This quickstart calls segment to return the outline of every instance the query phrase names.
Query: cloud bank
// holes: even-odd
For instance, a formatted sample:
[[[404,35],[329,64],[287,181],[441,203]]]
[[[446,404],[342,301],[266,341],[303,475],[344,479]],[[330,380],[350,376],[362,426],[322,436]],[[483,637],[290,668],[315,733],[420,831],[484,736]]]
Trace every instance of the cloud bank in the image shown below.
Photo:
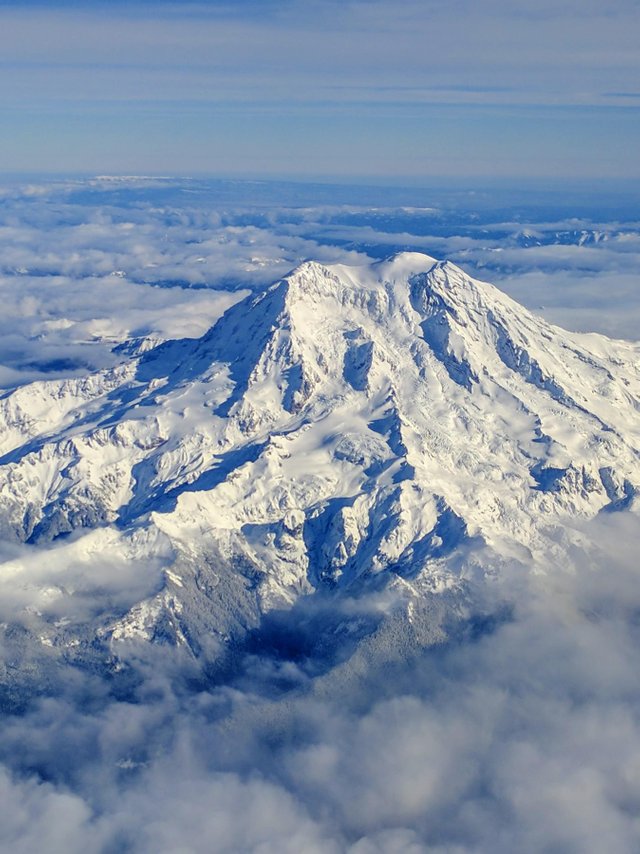
[[[57,694],[33,702],[21,715],[7,716],[0,737],[3,844],[16,851],[183,851],[397,852],[633,851],[640,842],[638,760],[640,745],[640,682],[637,671],[639,597],[633,548],[620,552],[620,542],[638,542],[638,516],[622,514],[594,522],[582,534],[599,543],[598,551],[577,552],[579,573],[550,566],[547,574],[528,576],[515,567],[472,598],[467,616],[448,628],[449,637],[427,647],[407,642],[407,628],[386,624],[347,659],[322,675],[311,675],[318,662],[250,650],[231,679],[203,691],[183,691],[157,666],[138,687],[136,697],[118,701],[99,678],[62,672]],[[288,676],[288,687],[277,690],[276,670]]]
[[[226,852],[475,853],[636,851],[640,844],[640,679],[638,675],[640,592],[637,583],[638,515],[630,511],[602,516],[574,533],[573,568],[508,566],[492,573],[491,554],[477,553],[487,580],[471,579],[459,601],[433,595],[413,624],[376,600],[347,602],[336,616],[310,604],[291,613],[280,627],[266,624],[236,656],[234,667],[204,684],[165,649],[130,650],[135,672],[125,684],[44,649],[36,637],[40,618],[78,622],[128,604],[153,591],[168,557],[163,542],[154,543],[153,561],[113,561],[101,533],[87,555],[87,540],[72,540],[49,550],[3,548],[1,664],[6,705],[0,736],[0,846],[14,852]],[[406,206],[390,191],[387,204],[372,212],[363,188],[332,206],[309,190],[275,187],[264,190],[130,179],[6,188],[0,208],[0,285],[6,312],[0,320],[0,357],[7,385],[111,363],[114,346],[131,335],[198,335],[244,291],[272,282],[306,256],[331,261],[383,256],[399,248],[414,248],[452,259],[547,313],[562,315],[569,325],[631,335],[640,304],[634,271],[638,268],[639,223],[586,212],[577,220],[557,210],[459,202],[434,191],[407,195]],[[337,620],[367,627],[338,649],[329,642]],[[12,618],[18,608],[27,614],[23,626]],[[20,577],[10,571],[17,556],[23,568]]]
[[[250,290],[273,282],[306,259],[353,264],[408,249],[450,259],[474,275],[493,282],[548,319],[578,331],[599,331],[614,337],[637,338],[640,327],[640,296],[636,278],[640,260],[640,225],[633,218],[632,197],[599,198],[598,205],[577,196],[576,207],[584,210],[580,217],[566,215],[567,202],[542,193],[532,200],[509,193],[446,192],[442,190],[311,186],[284,184],[103,178],[94,180],[5,185],[0,190],[0,294],[4,303],[0,325],[0,386],[8,387],[38,378],[71,375],[114,364],[113,347],[132,337],[196,337],[204,333],[227,308]]]

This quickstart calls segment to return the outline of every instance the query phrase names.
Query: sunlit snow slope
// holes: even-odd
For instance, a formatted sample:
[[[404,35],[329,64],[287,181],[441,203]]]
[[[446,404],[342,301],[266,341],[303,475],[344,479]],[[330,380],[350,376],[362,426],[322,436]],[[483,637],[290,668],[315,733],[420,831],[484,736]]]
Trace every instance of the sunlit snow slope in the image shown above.
[[[267,290],[232,307],[204,337],[135,348],[117,368],[81,379],[34,383],[7,394],[0,402],[0,525],[2,538],[40,545],[34,554],[82,564],[90,575],[92,553],[108,553],[126,560],[153,558],[164,567],[140,601],[110,599],[103,612],[91,615],[95,632],[107,645],[137,637],[174,642],[198,654],[212,655],[259,621],[261,614],[317,590],[353,592],[399,585],[417,595],[458,585],[449,557],[479,543],[503,558],[547,562],[559,547],[549,531],[567,519],[631,506],[640,483],[640,349],[636,344],[568,333],[537,318],[491,285],[471,279],[455,266],[416,253],[364,267],[328,266],[307,262]],[[78,633],[52,604],[75,590],[42,577],[45,646],[65,645]],[[5,577],[26,580],[34,559],[21,554],[4,567]]]

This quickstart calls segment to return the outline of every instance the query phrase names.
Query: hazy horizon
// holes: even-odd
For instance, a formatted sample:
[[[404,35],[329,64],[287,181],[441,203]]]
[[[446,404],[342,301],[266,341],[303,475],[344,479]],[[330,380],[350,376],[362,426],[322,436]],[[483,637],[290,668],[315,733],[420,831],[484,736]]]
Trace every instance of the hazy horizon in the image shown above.
[[[544,852],[632,854],[640,850],[640,584],[640,4],[635,0],[521,0],[0,0],[0,710],[0,850],[20,854],[503,854]]]
[[[504,0],[392,3],[388,0],[303,2],[296,0],[178,3],[39,2],[0,3],[0,46],[3,74],[0,78],[0,104],[11,132],[0,138],[0,161],[5,171],[25,171],[147,173],[197,173],[314,176],[454,177],[463,174],[487,178],[639,178],[640,106],[638,38],[640,9],[629,0],[607,9],[594,2],[506,4]]]

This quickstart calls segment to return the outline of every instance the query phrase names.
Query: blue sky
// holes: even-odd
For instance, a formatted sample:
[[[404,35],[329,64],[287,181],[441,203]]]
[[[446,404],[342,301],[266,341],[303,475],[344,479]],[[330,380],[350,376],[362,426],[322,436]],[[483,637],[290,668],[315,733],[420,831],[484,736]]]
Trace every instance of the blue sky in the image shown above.
[[[613,8],[588,0],[506,2],[502,0],[426,0],[343,2],[324,0],[218,3],[0,2],[0,172],[96,172],[366,178],[476,177],[482,179],[640,178],[640,8],[635,0],[617,0]]]

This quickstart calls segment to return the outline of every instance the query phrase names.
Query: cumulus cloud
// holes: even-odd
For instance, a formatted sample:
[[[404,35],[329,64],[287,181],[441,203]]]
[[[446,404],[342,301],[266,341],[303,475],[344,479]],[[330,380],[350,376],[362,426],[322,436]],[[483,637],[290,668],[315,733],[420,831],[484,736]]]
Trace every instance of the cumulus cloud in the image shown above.
[[[0,773],[0,818],[3,828],[3,843],[10,850],[24,854],[40,849],[45,845],[51,852],[75,852],[99,850],[92,840],[91,817],[90,810],[80,797],[64,792],[57,791],[54,786],[33,779],[14,783],[5,768]]]
[[[2,572],[0,579],[0,622],[11,623],[19,612],[42,617],[51,622],[83,624],[102,612],[121,613],[151,594],[160,586],[162,568],[169,563],[173,555],[169,544],[160,536],[149,536],[142,532],[132,538],[126,538],[115,530],[98,528],[84,535],[41,548],[17,544],[4,544],[0,553]]]
[[[157,204],[147,195],[156,187],[170,199],[175,185],[126,181],[124,199],[120,194],[121,182],[105,181],[79,188],[77,183],[9,188],[0,219],[0,291],[4,308],[0,324],[0,385],[8,386],[48,376],[70,375],[114,363],[113,346],[133,336],[148,336],[164,338],[195,337],[203,334],[227,308],[251,289],[274,281],[306,257],[352,260],[357,254],[321,247],[317,241],[252,221],[266,218],[258,212],[242,208],[226,213],[223,202],[204,207],[190,204],[178,187],[179,202]],[[135,204],[135,188],[141,183],[147,194],[145,203]]]
[[[159,541],[151,559],[113,561],[104,531],[44,549],[4,545],[0,595],[3,636],[0,652],[6,708],[0,735],[0,843],[10,851],[91,852],[349,852],[353,854],[438,852],[633,851],[640,846],[640,680],[637,673],[640,601],[636,555],[640,527],[635,511],[605,515],[573,532],[573,568],[506,566],[470,583],[463,603],[429,599],[423,636],[385,601],[345,602],[339,619],[367,627],[338,649],[311,640],[329,631],[327,607],[301,606],[239,650],[233,668],[205,684],[163,647],[131,650],[132,671],[123,682],[83,663],[82,646],[95,642],[86,634],[69,655],[42,644],[48,621],[97,624],[156,590],[170,555]],[[305,256],[333,261],[383,255],[395,248],[419,248],[457,261],[526,301],[564,314],[568,326],[591,326],[607,307],[608,332],[628,334],[639,304],[634,275],[638,249],[638,224],[511,216],[514,212],[452,208],[434,193],[425,193],[423,209],[390,206],[368,213],[352,197],[339,207],[303,199],[283,205],[282,186],[265,191],[270,198],[209,198],[201,186],[177,184],[131,180],[11,188],[3,202],[0,291],[7,311],[0,323],[0,356],[8,383],[85,367],[50,366],[58,358],[102,365],[116,357],[110,347],[129,335],[198,335],[241,293],[274,280]],[[491,554],[474,556],[491,571]]]
[[[0,220],[0,294],[4,303],[0,329],[0,385],[7,387],[42,377],[74,374],[114,364],[113,346],[132,336],[195,337],[204,333],[226,309],[249,290],[272,282],[305,259],[352,263],[410,248],[460,263],[467,271],[498,284],[522,302],[568,328],[636,338],[640,315],[636,273],[640,257],[638,222],[601,220],[591,201],[589,215],[568,219],[551,218],[552,197],[527,209],[526,199],[507,192],[477,194],[362,187],[344,188],[282,184],[103,178],[93,180],[4,185]],[[495,218],[500,205],[504,218]]]
[[[640,683],[635,666],[640,638],[637,619],[640,607],[633,545],[640,532],[637,514],[623,513],[596,520],[579,531],[584,545],[575,549],[577,571],[550,566],[545,574],[524,575],[522,566],[493,579],[482,593],[481,611],[451,626],[448,638],[434,645],[394,648],[394,632],[387,628],[363,643],[348,660],[276,694],[267,655],[262,670],[256,669],[255,649],[228,681],[186,694],[157,672],[130,697],[119,701],[96,676],[80,680],[63,672],[58,695],[33,702],[23,714],[6,717],[0,741],[4,770],[2,840],[26,851],[45,844],[50,851],[204,851],[443,852],[572,850],[590,852],[635,850],[640,842],[638,763],[640,748]],[[290,665],[313,670],[311,661]]]

